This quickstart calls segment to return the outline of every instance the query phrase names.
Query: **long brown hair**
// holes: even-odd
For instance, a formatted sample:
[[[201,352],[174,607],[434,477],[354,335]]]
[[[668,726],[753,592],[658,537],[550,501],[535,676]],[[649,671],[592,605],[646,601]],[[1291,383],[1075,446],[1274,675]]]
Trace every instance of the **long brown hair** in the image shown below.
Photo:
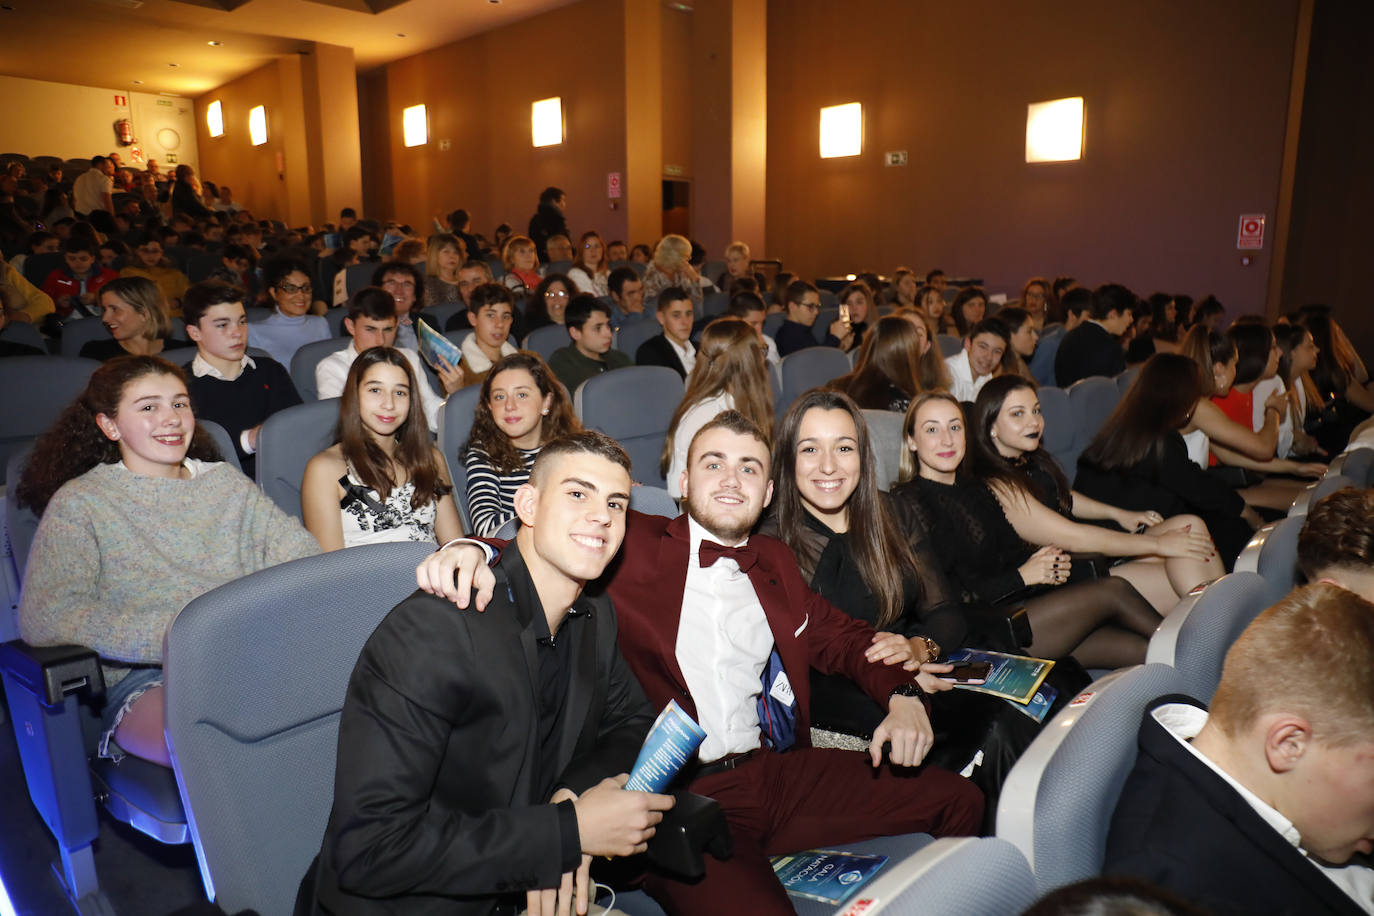
[[[997,450],[992,431],[1008,396],[1019,390],[1038,391],[1035,381],[1012,373],[989,380],[979,392],[965,432],[968,460],[973,476],[985,483],[997,484],[1014,492],[1021,491],[1042,502],[1047,495],[1040,492],[1033,479],[1023,468],[1033,464],[1054,480],[1058,490],[1058,505],[1062,512],[1071,512],[1071,486],[1055,459],[1047,453],[1043,445],[1023,454],[1019,462],[1008,459]]]
[[[538,353],[523,350],[503,357],[494,364],[483,381],[469,437],[462,450],[475,448],[485,453],[499,474],[511,474],[523,467],[523,460],[516,446],[495,420],[490,407],[491,388],[495,377],[506,370],[524,370],[532,376],[541,398],[552,395],[549,412],[541,418],[540,445],[559,437],[579,432],[582,428],[573,411],[563,386],[557,381],[548,365]]]
[[[406,479],[415,484],[410,506],[417,509],[449,493],[452,488],[443,482],[434,456],[418,385],[428,383],[427,379],[417,380],[412,367],[401,350],[385,347],[373,347],[364,351],[352,363],[342,394],[336,436],[345,459],[365,486],[376,491],[384,501],[398,483],[391,474],[393,462],[404,470]],[[409,409],[405,420],[393,435],[396,443],[392,456],[388,456],[366,431],[361,418],[359,391],[367,370],[378,364],[392,365],[403,370],[410,388]]]
[[[52,497],[62,485],[101,464],[113,464],[122,460],[119,444],[107,438],[95,422],[98,414],[114,417],[126,386],[147,375],[170,375],[185,385],[186,379],[181,368],[157,356],[127,355],[111,359],[93,373],[85,390],[65,409],[51,428],[38,438],[31,456],[24,469],[16,491],[19,502],[32,508],[36,515],[42,515]],[[221,457],[208,433],[197,424],[187,451],[188,457],[218,462]]]
[[[885,409],[890,401],[889,387],[899,389],[909,400],[921,391],[919,361],[919,338],[916,330],[907,318],[890,315],[879,319],[872,327],[861,344],[854,371],[831,384],[833,388],[843,391],[863,408]]]
[[[1156,353],[1145,362],[1138,376],[1082,455],[1083,460],[1104,471],[1127,471],[1162,449],[1166,436],[1175,432],[1186,424],[1205,391],[1203,368],[1193,359],[1182,354]]]
[[[685,394],[671,420],[660,460],[660,473],[666,477],[672,458],[675,435],[682,417],[692,407],[703,400],[727,393],[732,397],[735,409],[756,424],[766,436],[771,436],[773,421],[773,397],[767,369],[759,348],[763,346],[753,328],[740,318],[722,317],[711,322],[703,330],[693,369],[687,383]]]
[[[901,616],[905,607],[905,573],[915,571],[915,558],[878,489],[876,463],[867,426],[859,406],[844,393],[815,388],[796,399],[781,420],[773,449],[774,509],[778,524],[779,538],[790,546],[805,577],[810,580],[819,558],[819,545],[804,535],[807,512],[796,482],[795,467],[800,426],[810,410],[843,410],[851,417],[857,432],[860,469],[859,479],[848,505],[850,543],[857,566],[878,607],[878,629],[886,628]]]
[[[920,391],[950,387],[950,380],[944,357],[939,345],[937,321],[923,308],[901,306],[891,314],[911,322],[920,321],[925,328],[929,345],[918,361]]]

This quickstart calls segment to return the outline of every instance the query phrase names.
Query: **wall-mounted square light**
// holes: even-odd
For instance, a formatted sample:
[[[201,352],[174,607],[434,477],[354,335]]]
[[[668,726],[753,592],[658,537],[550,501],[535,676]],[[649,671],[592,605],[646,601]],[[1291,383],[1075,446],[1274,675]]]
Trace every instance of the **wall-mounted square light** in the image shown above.
[[[858,102],[822,108],[820,112],[820,158],[830,158],[854,156],[859,155],[862,149],[862,104]]]
[[[249,125],[250,139],[253,146],[263,145],[267,140],[268,133],[265,107],[260,105],[252,108],[249,113]]]
[[[221,137],[224,133],[224,127],[222,109],[222,105],[220,100],[214,100],[208,106],[206,112],[207,125],[209,133],[211,137]]]
[[[1039,103],[1033,103],[1028,106],[1026,138],[1026,159],[1027,163],[1076,160],[1081,158],[1083,149],[1084,101],[1082,97],[1074,97]]]
[[[428,140],[428,128],[426,108],[424,104],[403,108],[403,141],[405,147],[412,147],[425,144]]]
[[[563,140],[563,117],[560,96],[532,102],[532,143],[534,147],[541,147],[561,144]]]

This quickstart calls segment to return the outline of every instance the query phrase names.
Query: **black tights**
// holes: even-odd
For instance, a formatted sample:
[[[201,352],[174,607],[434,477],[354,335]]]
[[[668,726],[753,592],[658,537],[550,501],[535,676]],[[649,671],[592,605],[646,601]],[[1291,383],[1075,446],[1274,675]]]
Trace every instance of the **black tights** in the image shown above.
[[[1116,668],[1142,663],[1145,658],[1148,640],[1162,618],[1128,581],[1122,578],[1109,576],[1097,580],[1061,586],[1026,601],[1025,606],[1034,639],[1028,650],[1035,657],[1058,659],[1071,655],[1086,668]]]

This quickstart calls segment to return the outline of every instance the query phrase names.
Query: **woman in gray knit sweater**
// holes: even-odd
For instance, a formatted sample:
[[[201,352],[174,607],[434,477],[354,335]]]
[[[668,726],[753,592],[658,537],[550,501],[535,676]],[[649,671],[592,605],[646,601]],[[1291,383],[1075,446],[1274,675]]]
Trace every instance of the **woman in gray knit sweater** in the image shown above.
[[[196,427],[182,370],[155,356],[129,356],[112,359],[93,374],[87,387],[37,443],[18,488],[18,498],[42,517],[27,564],[19,612],[22,637],[33,645],[80,643],[99,652],[107,688],[100,753],[117,759],[125,753],[170,766],[162,731],[162,644],[165,631],[179,610],[194,598],[240,576],[320,551],[316,541],[231,465],[221,463],[206,433]]]

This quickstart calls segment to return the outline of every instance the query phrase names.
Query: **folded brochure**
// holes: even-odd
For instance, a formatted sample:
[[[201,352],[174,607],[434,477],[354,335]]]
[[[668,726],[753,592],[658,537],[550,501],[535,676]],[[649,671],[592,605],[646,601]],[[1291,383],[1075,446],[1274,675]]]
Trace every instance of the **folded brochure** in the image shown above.
[[[992,667],[983,684],[957,684],[956,688],[991,694],[1011,700],[1024,706],[1033,699],[1045,678],[1055,663],[1050,660],[1014,655],[987,650],[977,650],[965,648],[949,653],[949,661],[988,662]]]
[[[704,730],[671,699],[649,730],[625,788],[632,790],[660,793],[664,791],[680,771],[695,755],[705,736]]]
[[[787,893],[795,897],[835,905],[844,901],[877,873],[889,859],[885,855],[867,855],[833,850],[815,850],[788,855],[773,857],[771,861],[774,871]]]
[[[447,362],[450,367],[456,367],[462,359],[461,349],[447,338],[433,329],[421,318],[415,321],[419,353],[426,362],[437,371],[444,368],[443,363]]]

